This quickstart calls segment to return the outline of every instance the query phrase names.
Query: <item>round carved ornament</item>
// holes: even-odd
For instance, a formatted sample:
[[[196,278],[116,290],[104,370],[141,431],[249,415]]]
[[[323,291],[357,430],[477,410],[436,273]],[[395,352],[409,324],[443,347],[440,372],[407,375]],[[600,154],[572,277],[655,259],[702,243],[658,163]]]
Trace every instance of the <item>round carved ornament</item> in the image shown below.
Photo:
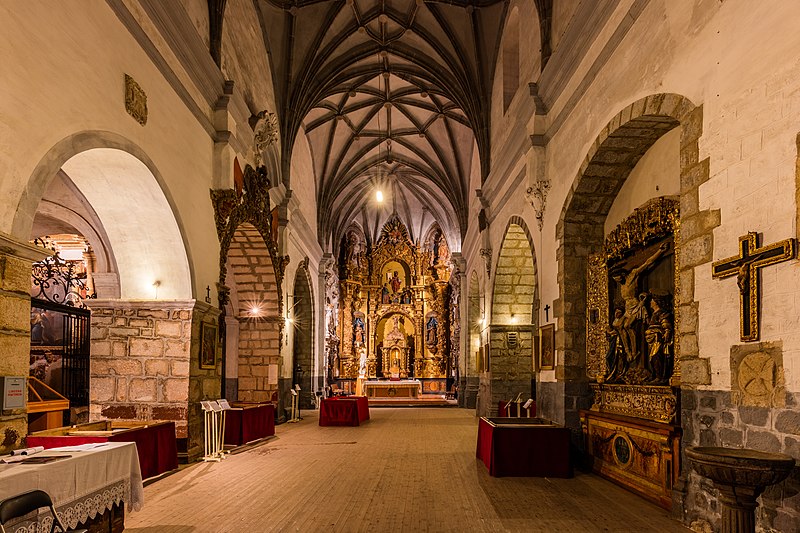
[[[740,364],[738,372],[738,384],[741,391],[751,396],[767,396],[771,394],[775,386],[775,363],[772,357],[762,351],[749,354],[743,358]]]

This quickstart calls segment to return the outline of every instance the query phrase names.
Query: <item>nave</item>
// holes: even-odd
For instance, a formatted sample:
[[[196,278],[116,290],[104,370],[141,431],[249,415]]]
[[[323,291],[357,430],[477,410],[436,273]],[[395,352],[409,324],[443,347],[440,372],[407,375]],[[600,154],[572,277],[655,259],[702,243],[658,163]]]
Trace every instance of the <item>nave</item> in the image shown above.
[[[218,463],[199,463],[145,486],[145,509],[126,516],[126,533],[167,533],[299,531],[305,532],[510,531],[569,532],[615,531],[619,532],[686,531],[663,510],[601,478],[577,471],[573,479],[491,478],[484,464],[475,458],[477,420],[470,411],[455,409],[411,409],[389,408],[371,410],[371,421],[359,427],[318,427],[317,411],[303,412],[303,422],[278,426],[277,437]]]

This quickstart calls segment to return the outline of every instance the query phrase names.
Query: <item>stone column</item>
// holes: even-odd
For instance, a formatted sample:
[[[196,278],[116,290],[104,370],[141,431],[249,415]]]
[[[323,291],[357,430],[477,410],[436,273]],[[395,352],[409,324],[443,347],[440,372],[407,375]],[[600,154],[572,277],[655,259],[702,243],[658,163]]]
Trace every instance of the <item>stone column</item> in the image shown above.
[[[50,255],[46,250],[18,240],[0,232],[0,376],[25,377],[29,376],[30,358],[30,310],[31,266],[33,262],[42,260]],[[22,440],[27,433],[27,409],[17,409],[0,412],[0,425],[3,429],[0,435],[0,454],[22,446]]]

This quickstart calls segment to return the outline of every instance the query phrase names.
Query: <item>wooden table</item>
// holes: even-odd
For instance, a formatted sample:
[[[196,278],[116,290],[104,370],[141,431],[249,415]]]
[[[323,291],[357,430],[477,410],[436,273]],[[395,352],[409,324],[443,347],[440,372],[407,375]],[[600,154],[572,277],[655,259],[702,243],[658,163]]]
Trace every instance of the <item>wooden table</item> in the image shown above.
[[[365,392],[368,397],[383,398],[417,398],[422,392],[422,385],[420,381],[416,380],[401,380],[399,381],[369,381],[364,384]]]
[[[479,422],[476,456],[483,461],[489,470],[490,475],[496,477],[507,476],[558,477],[563,478],[572,477],[572,469],[570,461],[570,429],[540,418],[490,418],[482,417]]]
[[[87,451],[61,451],[57,449],[47,450],[31,457],[54,456],[65,456],[66,458],[43,464],[0,464],[0,500],[34,489],[44,490],[51,496],[59,516],[68,528],[73,529],[118,504],[126,503],[128,511],[138,511],[143,507],[144,501],[142,478],[135,443],[119,443],[107,442]],[[44,522],[50,515],[46,508],[38,516],[38,525],[32,529],[32,520],[18,521],[6,528],[9,533],[14,532],[44,531]]]

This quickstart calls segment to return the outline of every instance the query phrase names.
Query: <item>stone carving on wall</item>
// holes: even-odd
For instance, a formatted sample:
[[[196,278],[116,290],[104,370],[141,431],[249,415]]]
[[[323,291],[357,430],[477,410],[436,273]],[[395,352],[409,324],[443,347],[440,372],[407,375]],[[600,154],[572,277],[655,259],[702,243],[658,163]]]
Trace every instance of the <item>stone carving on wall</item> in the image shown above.
[[[778,342],[766,342],[755,344],[732,346],[731,351],[731,384],[732,402],[736,405],[760,407],[784,407],[786,403],[782,354],[782,344]]]
[[[339,283],[336,266],[334,261],[329,261],[325,269],[325,324],[326,324],[324,349],[327,372],[326,376],[329,384],[336,377],[338,377],[339,361],[339,337],[338,333],[339,319]]]
[[[250,117],[250,122],[254,132],[254,142],[253,146],[254,156],[254,161],[257,167],[263,165],[263,152],[271,145],[277,142],[279,133],[278,119],[277,114],[264,110]]]
[[[144,126],[147,122],[148,114],[147,101],[147,97],[145,92],[133,78],[127,74],[124,75],[125,95],[125,106],[126,112],[134,118],[140,125]]]
[[[534,209],[539,230],[541,231],[543,226],[543,220],[546,207],[547,196],[551,187],[551,183],[550,180],[537,180],[532,187],[529,187],[526,191],[526,199]]]
[[[674,255],[674,243],[679,221],[677,200],[662,197],[654,199],[637,209],[607,236],[602,252],[589,256],[587,272],[587,375],[599,384],[595,391],[595,409],[665,422],[673,420],[675,413],[666,408],[676,404],[676,395],[670,387],[676,364],[674,298],[677,274]]]
[[[253,225],[263,237],[271,258],[272,265],[275,273],[278,293],[281,293],[284,270],[289,256],[279,257],[276,243],[272,240],[269,189],[271,184],[266,174],[266,168],[262,166],[255,169],[247,164],[244,171],[244,186],[241,195],[232,189],[211,189],[210,193],[215,215],[215,222],[220,244],[219,270],[220,274],[218,286],[224,286],[227,272],[227,258],[231,243],[237,228],[242,224],[248,223]],[[221,309],[225,304],[227,291],[218,291]],[[278,315],[282,314],[282,300],[278,298]],[[283,326],[281,326],[281,340],[283,332]]]

